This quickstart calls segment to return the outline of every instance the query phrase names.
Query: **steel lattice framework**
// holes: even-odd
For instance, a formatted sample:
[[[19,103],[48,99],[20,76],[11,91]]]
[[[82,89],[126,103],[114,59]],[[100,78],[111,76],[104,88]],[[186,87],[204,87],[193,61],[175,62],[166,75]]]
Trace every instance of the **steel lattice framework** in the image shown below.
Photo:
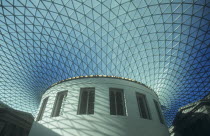
[[[209,0],[100,0],[0,0],[0,100],[17,109],[30,112],[35,114],[42,94],[52,84],[64,79],[77,76],[92,75],[107,75],[130,78],[141,82],[152,88],[157,93],[164,108],[164,111],[169,127],[179,107],[202,98],[210,91],[210,6]]]

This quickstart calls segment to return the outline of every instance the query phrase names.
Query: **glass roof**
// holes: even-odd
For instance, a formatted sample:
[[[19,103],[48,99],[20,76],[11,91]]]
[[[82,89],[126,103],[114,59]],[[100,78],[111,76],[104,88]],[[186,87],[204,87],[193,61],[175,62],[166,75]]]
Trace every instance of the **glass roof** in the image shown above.
[[[14,108],[35,114],[41,98],[41,96],[50,85],[64,79],[77,76],[94,75],[107,75],[130,78],[141,82],[152,88],[157,93],[164,108],[164,114],[167,120],[169,127],[179,107],[202,98],[210,91],[210,23],[210,4],[208,0],[111,0],[20,0],[2,0],[0,3],[0,100]]]

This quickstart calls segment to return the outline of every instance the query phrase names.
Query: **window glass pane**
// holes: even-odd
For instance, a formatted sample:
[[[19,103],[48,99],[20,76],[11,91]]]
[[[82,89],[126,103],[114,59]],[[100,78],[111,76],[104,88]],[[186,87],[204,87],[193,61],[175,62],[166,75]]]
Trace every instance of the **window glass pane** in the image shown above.
[[[44,99],[41,106],[37,119],[37,121],[41,120],[43,116],[46,106],[48,99],[48,97]]]
[[[64,108],[65,101],[67,96],[67,91],[63,91],[58,93],[57,92],[56,100],[53,108],[52,117],[55,117],[61,115]]]
[[[117,110],[117,115],[124,115],[123,101],[122,98],[123,100],[122,96],[122,92],[116,92],[116,96]]]
[[[136,93],[138,105],[139,111],[141,117],[146,119],[150,119],[150,116],[147,104],[145,95],[138,93]]]
[[[146,104],[145,105],[145,100],[142,96],[142,99],[140,99],[140,105],[142,113],[142,117],[144,118],[148,118],[147,115],[148,117],[147,113]]]
[[[59,115],[62,115],[63,113],[65,103],[67,95],[67,90],[64,94],[63,92],[62,95],[61,100],[62,100],[59,112]]]
[[[140,117],[142,117],[142,113],[140,104],[141,102],[138,96],[137,97],[138,107],[140,115]]]
[[[155,105],[158,115],[159,119],[162,124],[164,124],[164,122],[163,117],[158,103],[155,99],[154,101]]]
[[[94,112],[94,100],[95,92],[94,91],[90,91],[89,93],[89,97],[88,110],[88,114],[93,114]]]
[[[123,91],[124,90],[120,89],[111,88],[110,91],[110,114],[113,115],[125,115],[125,107],[124,96]]]
[[[110,91],[110,114],[112,115],[116,115],[116,111],[115,102],[115,96],[114,91]]]
[[[59,116],[62,105],[64,97],[64,94],[60,94],[58,97],[57,106],[56,107],[55,116]]]
[[[82,91],[81,93],[81,97],[80,110],[80,114],[86,114],[87,105],[88,93],[87,91]]]
[[[95,88],[82,88],[80,92],[80,99],[78,111],[78,114],[94,114],[94,105],[95,97],[94,99],[95,95]]]

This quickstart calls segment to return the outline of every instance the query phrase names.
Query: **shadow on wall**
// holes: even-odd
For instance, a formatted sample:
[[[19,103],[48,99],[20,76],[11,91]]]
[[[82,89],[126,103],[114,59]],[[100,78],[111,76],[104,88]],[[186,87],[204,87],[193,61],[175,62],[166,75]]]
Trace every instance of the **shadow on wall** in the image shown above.
[[[71,87],[72,89],[68,91],[68,95],[63,108],[61,111],[60,115],[57,117],[50,117],[51,115],[55,99],[53,101],[51,98],[55,98],[55,96],[52,96],[49,100],[47,104],[47,107],[45,112],[45,116],[41,121],[37,122],[35,121],[31,129],[30,136],[42,136],[43,134],[46,136],[111,136],[109,135],[118,136],[123,136],[125,132],[124,128],[125,128],[127,117],[119,116],[111,118],[110,119],[111,116],[109,112],[109,100],[108,93],[105,89],[105,91],[98,92],[96,93],[95,104],[95,108],[94,114],[84,115],[77,115],[79,96],[80,89],[77,87]],[[103,88],[99,88],[97,89],[102,90],[105,88],[101,87]]]
[[[122,136],[126,135],[125,132],[124,128],[125,127],[119,126],[123,124],[117,124],[120,122],[116,120],[112,120],[109,118],[104,117],[104,119],[102,120],[103,117],[97,117],[93,116],[88,118],[86,117],[82,117],[72,120],[74,119],[70,119],[63,117],[58,118],[53,121],[49,122],[44,122],[45,127],[46,126],[50,128],[46,131],[52,130],[57,133],[58,133],[63,136]],[[46,136],[52,136],[52,134],[48,133],[46,133]],[[106,122],[107,123],[102,123],[102,122]],[[59,122],[55,121],[58,120]],[[114,124],[115,122],[116,124],[116,125]],[[120,129],[121,131],[121,132],[119,131]],[[44,134],[43,131],[42,134]]]
[[[29,136],[43,136],[43,134],[46,134],[46,136],[62,136],[58,134],[48,128],[43,125],[42,125],[37,122],[35,120],[31,129],[33,128],[35,131],[32,132],[32,130],[29,134]]]
[[[139,117],[138,109],[135,97],[135,92],[132,92],[133,96],[129,96],[128,94],[124,94],[130,99],[126,100],[126,104],[130,109],[129,116],[118,116],[110,115],[109,102],[109,91],[106,91],[110,88],[105,85],[99,85],[101,86],[93,85],[89,81],[89,86],[87,82],[85,85],[81,83],[80,86],[74,85],[69,86],[71,87],[66,86],[62,88],[62,86],[58,86],[58,88],[54,88],[55,92],[47,93],[46,92],[46,96],[50,96],[48,101],[44,115],[42,119],[38,122],[34,122],[29,136],[91,136],[139,136],[140,133],[146,136],[153,136],[154,134],[158,136],[168,136],[168,132],[165,126],[158,121],[154,120],[143,119]],[[79,100],[79,95],[81,84],[85,87],[96,87],[95,96],[95,103],[94,114],[84,115],[77,115],[78,106]],[[55,102],[55,98],[57,93],[57,90],[61,91],[68,90],[68,94],[60,114],[58,117],[50,117],[52,112],[53,106]],[[121,88],[121,85],[116,85],[113,87]],[[151,127],[154,128],[151,132]]]

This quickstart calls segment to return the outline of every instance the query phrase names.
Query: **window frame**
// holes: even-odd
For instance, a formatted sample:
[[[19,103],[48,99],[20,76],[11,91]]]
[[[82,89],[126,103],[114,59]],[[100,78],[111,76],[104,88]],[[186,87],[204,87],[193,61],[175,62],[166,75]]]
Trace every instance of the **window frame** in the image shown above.
[[[61,113],[62,107],[64,108],[64,106],[63,106],[65,103],[65,102],[64,98],[65,100],[68,94],[68,91],[66,90],[64,91],[57,92],[55,101],[53,105],[53,109],[51,115],[51,117],[57,117],[63,114],[62,113],[62,111]],[[63,96],[62,100],[59,98],[62,96],[63,94]]]
[[[83,88],[80,88],[79,99],[78,104],[77,115],[94,115],[95,111],[95,89],[96,91],[95,87],[87,87]],[[88,93],[87,97],[86,106],[85,113],[81,113],[81,108],[82,100],[82,96],[85,91],[89,92]],[[89,100],[90,96],[90,92],[93,91],[94,92],[93,97],[94,95],[93,99],[94,97],[93,104],[93,113],[89,113],[89,104],[90,100],[89,102],[90,98]]]
[[[49,96],[45,98],[44,98],[42,102],[41,106],[39,110],[38,115],[36,119],[36,121],[38,121],[42,120],[44,114],[47,104],[49,97]]]
[[[127,112],[126,101],[124,91],[124,89],[118,88],[109,88],[109,103],[110,111],[110,115],[119,116],[127,116]],[[122,115],[117,113],[117,108],[118,110],[117,105],[116,96],[116,92],[120,92],[122,97],[122,101],[123,113]],[[111,111],[111,101],[110,94],[113,90],[114,93],[115,103],[114,102],[115,108],[115,114],[112,114]]]
[[[136,92],[136,97],[138,108],[139,114],[141,118],[147,119],[151,120],[152,118],[151,117],[150,108],[149,108],[147,99],[146,95],[138,92]],[[139,102],[139,99],[142,99],[144,107],[146,108],[144,109],[146,114],[146,117],[143,117],[142,108]]]

